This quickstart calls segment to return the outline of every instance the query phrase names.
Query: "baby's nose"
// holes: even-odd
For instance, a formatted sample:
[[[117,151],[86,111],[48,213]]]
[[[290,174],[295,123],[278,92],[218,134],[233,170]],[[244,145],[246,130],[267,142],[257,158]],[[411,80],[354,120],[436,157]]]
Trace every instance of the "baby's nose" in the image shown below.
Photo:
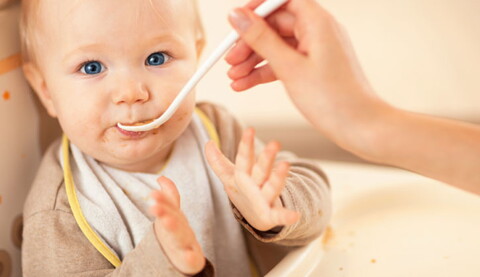
[[[132,81],[125,82],[118,82],[123,84],[117,87],[113,93],[112,97],[112,101],[116,104],[129,104],[129,105],[137,103],[143,103],[149,100],[150,94],[147,87],[143,84],[139,82]]]

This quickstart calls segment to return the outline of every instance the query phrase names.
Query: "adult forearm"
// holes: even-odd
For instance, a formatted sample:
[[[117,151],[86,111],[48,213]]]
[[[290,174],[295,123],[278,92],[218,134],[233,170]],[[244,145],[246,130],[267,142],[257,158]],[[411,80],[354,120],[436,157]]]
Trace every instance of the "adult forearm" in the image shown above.
[[[447,183],[460,188],[480,195],[480,127],[476,125],[404,111],[397,109],[392,109],[390,113],[378,119],[383,123],[375,125],[374,135],[370,136],[371,141],[370,146],[376,148],[375,150],[361,151],[360,155],[374,162],[383,163],[407,169]]]

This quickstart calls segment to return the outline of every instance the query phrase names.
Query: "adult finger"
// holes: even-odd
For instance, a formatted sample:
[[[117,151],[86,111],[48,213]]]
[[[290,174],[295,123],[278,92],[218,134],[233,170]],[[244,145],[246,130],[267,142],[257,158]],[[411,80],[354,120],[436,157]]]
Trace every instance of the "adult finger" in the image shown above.
[[[259,64],[265,60],[257,54],[253,52],[248,58],[241,61],[231,67],[227,74],[230,79],[234,80],[240,79],[246,76],[256,69],[259,68]],[[296,48],[299,42],[294,38],[284,38],[285,42],[290,45],[294,48]],[[268,81],[273,81],[272,79]]]
[[[252,53],[249,58],[240,64],[234,66],[229,70],[227,74],[230,79],[234,80],[239,79],[246,76],[251,73],[260,62],[264,61],[264,59],[256,54],[257,53]]]
[[[237,8],[230,14],[229,19],[232,25],[246,43],[259,55],[269,61],[274,71],[282,75],[288,76],[290,69],[290,65],[304,59],[304,57],[289,45],[266,23],[264,19],[253,13],[252,11],[245,8]]]
[[[245,61],[253,52],[253,51],[244,40],[239,40],[227,53],[225,57],[225,61],[229,64],[232,65],[236,65],[241,63]]]
[[[270,65],[267,64],[258,68],[254,69],[250,74],[240,79],[233,81],[231,85],[232,89],[236,91],[243,91],[255,86],[259,84],[264,84],[278,80]]]
[[[295,18],[291,12],[285,11],[278,11],[273,14],[269,16],[266,20],[269,24],[284,40],[291,39],[295,39],[294,26],[295,22]],[[236,65],[240,63],[245,61],[253,52],[252,48],[243,40],[241,38],[228,52],[225,57],[225,61],[231,65]]]

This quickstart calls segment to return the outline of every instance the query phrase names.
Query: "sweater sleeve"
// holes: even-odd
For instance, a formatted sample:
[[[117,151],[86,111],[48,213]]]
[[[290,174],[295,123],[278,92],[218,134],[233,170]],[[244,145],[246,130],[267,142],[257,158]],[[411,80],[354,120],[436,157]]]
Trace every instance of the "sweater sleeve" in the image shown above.
[[[288,226],[284,226],[277,231],[269,232],[258,232],[251,226],[248,223],[234,206],[233,211],[236,218],[255,238],[263,242],[270,242],[290,246],[295,246],[304,245],[311,241],[320,235],[326,227],[329,221],[332,210],[331,205],[330,190],[327,177],[320,168],[317,162],[310,160],[298,158],[293,153],[282,151],[277,155],[277,161],[287,161],[291,165],[285,188],[282,192],[280,197],[284,206],[288,209],[298,211],[301,215],[300,220],[295,224]],[[208,116],[216,128],[220,140],[221,150],[228,159],[234,161],[242,134],[243,128],[239,122],[230,114],[225,109],[206,103],[202,103],[197,106]],[[262,148],[263,144],[257,139],[256,146]]]
[[[155,236],[153,226],[134,250],[125,257],[119,267],[115,268],[99,253],[83,234],[76,223],[73,214],[60,210],[50,210],[36,213],[25,219],[23,235],[22,258],[23,274],[28,277],[49,276],[73,276],[77,277],[86,276],[92,277],[101,276],[186,276],[177,270],[169,261],[167,257],[163,252]],[[207,261],[206,267],[198,276],[213,276],[213,266]]]

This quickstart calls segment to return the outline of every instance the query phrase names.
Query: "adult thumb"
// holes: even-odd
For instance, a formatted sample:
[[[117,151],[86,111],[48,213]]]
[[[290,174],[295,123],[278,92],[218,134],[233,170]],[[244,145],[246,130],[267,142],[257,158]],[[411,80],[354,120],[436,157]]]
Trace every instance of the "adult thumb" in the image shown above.
[[[229,17],[229,21],[240,36],[243,41],[259,55],[270,63],[273,70],[277,75],[283,73],[287,74],[292,63],[297,61],[303,57],[300,54],[283,40],[276,31],[271,28],[264,19],[254,13],[254,12],[247,8],[237,8],[230,13]]]

